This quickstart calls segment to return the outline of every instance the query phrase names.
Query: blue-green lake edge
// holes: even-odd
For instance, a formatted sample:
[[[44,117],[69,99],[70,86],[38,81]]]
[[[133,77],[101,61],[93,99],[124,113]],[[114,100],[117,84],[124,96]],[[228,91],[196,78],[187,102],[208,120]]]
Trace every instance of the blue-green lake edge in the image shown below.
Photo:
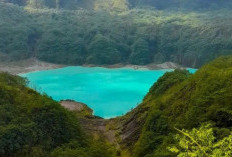
[[[99,116],[105,118],[111,118],[123,115],[140,104],[152,85],[165,73],[174,69],[149,70],[147,69],[119,68],[109,69],[110,68],[94,67],[70,66],[63,68],[32,72],[19,75],[25,77],[30,81],[29,86],[34,89],[41,93],[45,93],[52,98],[57,101],[70,99],[87,104],[94,111],[94,115]],[[187,68],[191,73],[195,73],[196,69]]]

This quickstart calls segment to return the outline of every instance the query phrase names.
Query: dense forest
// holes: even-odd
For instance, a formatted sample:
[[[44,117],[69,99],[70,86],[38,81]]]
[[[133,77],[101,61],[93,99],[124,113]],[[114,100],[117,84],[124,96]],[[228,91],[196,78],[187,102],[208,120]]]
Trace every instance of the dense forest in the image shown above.
[[[219,56],[232,53],[232,44],[231,2],[226,0],[218,1],[204,0],[201,2],[193,0],[163,0],[165,1],[151,0],[130,1],[122,0],[0,0],[0,61],[13,61],[17,59],[34,58],[49,62],[72,65],[93,64],[97,65],[118,63],[144,65],[151,63],[162,63],[168,61],[174,62],[184,66],[193,67],[199,67]]]
[[[140,105],[125,115],[107,121],[106,129],[116,133],[117,146],[112,145],[103,137],[94,136],[86,132],[80,121],[85,118],[89,118],[93,123],[95,118],[105,121],[98,117],[82,114],[67,110],[47,95],[28,88],[28,81],[23,78],[5,73],[0,73],[0,157],[114,157],[118,156],[131,157],[232,157],[232,55],[232,1],[226,0],[77,0],[0,0],[0,61],[5,62],[35,58],[47,62],[70,65],[92,64],[97,65],[121,63],[125,64],[146,65],[152,63],[158,64],[169,61],[177,63],[184,66],[200,68],[194,75],[185,70],[179,69],[166,73],[152,86]]]
[[[195,74],[191,74],[185,70],[176,70],[172,72],[168,72],[153,85],[141,104],[136,108],[124,116],[111,120],[108,129],[116,129],[121,151],[115,148],[102,138],[94,138],[92,135],[85,132],[79,122],[81,117],[75,112],[64,109],[61,105],[45,95],[42,95],[33,90],[26,87],[27,83],[25,79],[5,73],[0,73],[0,156],[5,157],[17,156],[18,157],[42,157],[46,156],[57,157],[111,157],[115,156],[130,157],[172,157],[176,156],[183,157],[192,157],[196,156],[203,157],[213,156],[228,157],[232,155],[231,146],[232,109],[231,105],[232,93],[231,89],[232,85],[231,77],[232,75],[232,57],[222,57],[204,66]],[[119,152],[124,150],[128,150],[128,154],[124,155]],[[129,128],[130,133],[124,133]]]
[[[231,147],[232,109],[232,83],[231,79],[232,73],[232,57],[222,57],[204,66],[194,74],[190,74],[188,71],[176,70],[173,72],[168,72],[153,85],[141,104],[134,110],[123,117],[117,119],[118,122],[123,124],[120,130],[119,129],[120,134],[125,134],[128,126],[132,125],[134,130],[132,134],[123,140],[121,144],[130,149],[133,157],[170,157],[174,156],[183,157],[212,157],[218,156],[223,157],[228,157],[232,155]]]
[[[71,154],[85,157],[109,157],[115,155],[113,149],[103,140],[95,140],[90,136],[84,133],[78,121],[76,114],[65,109],[61,105],[45,95],[41,95],[33,90],[26,87],[27,81],[24,79],[17,76],[13,76],[6,73],[1,73],[0,76],[0,157],[11,157],[15,156],[20,157],[46,157],[44,156],[59,157],[68,156]]]
[[[82,8],[87,9],[102,9],[119,10],[121,11],[143,6],[151,6],[160,9],[174,8],[176,7],[180,8],[197,9],[203,9],[211,7],[215,9],[215,8],[222,7],[230,7],[232,6],[232,2],[228,2],[227,0],[190,0],[154,0],[0,0],[3,2],[13,3],[22,6],[31,6],[37,8],[49,8],[60,9],[73,10]]]

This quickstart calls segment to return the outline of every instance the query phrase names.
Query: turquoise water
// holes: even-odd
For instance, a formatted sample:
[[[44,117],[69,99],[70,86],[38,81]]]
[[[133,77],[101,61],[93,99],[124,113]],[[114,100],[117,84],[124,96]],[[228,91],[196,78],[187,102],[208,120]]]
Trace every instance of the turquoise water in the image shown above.
[[[57,101],[61,100],[70,99],[85,103],[94,110],[94,115],[100,116],[104,118],[109,118],[123,115],[124,114],[141,103],[143,98],[149,90],[153,83],[167,71],[171,71],[170,69],[164,70],[135,70],[128,68],[109,69],[105,68],[93,67],[90,68],[86,67],[74,66],[76,67],[68,67],[59,69],[33,72],[20,75],[28,78],[30,82],[30,86],[40,92],[43,92],[50,96]],[[195,69],[188,69],[192,72],[195,72]]]

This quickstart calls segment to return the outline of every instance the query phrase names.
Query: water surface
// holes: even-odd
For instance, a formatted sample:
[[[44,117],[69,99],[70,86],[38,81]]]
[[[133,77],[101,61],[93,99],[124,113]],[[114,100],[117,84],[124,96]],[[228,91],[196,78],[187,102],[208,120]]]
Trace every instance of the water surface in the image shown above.
[[[40,92],[44,92],[51,97],[57,101],[61,100],[70,99],[87,104],[91,108],[94,110],[94,115],[100,116],[104,118],[109,118],[123,115],[124,114],[141,103],[143,98],[149,90],[153,83],[167,71],[171,71],[170,69],[162,70],[136,70],[129,68],[125,68],[111,69],[96,67],[90,67],[92,68],[77,66],[69,67],[51,70],[42,71],[27,73],[21,75],[28,78],[30,82],[30,86]],[[195,69],[190,69],[191,72],[195,72]]]

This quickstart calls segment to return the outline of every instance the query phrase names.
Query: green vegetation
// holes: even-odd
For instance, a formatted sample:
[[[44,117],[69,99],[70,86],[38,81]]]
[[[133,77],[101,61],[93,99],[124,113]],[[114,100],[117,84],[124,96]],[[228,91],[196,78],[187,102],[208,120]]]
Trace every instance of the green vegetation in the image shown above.
[[[176,139],[178,143],[179,148],[175,147],[170,147],[169,150],[173,152],[179,154],[176,156],[181,157],[193,157],[197,156],[202,157],[228,157],[232,156],[232,149],[231,151],[232,143],[232,135],[230,134],[229,136],[225,137],[221,140],[216,140],[215,136],[214,135],[213,128],[211,128],[210,124],[206,125],[202,125],[199,129],[194,129],[190,132],[183,130],[182,131],[177,129],[181,134],[182,135],[178,134],[176,135]]]
[[[220,56],[232,54],[232,2],[224,0],[96,0],[0,0],[0,61],[9,61],[30,58],[35,58],[49,62],[74,65],[89,64],[114,64],[118,63],[143,65],[151,63],[162,63],[168,61],[191,67],[198,67]],[[118,132],[120,144],[130,151],[133,157],[211,156],[231,156],[232,101],[232,56],[220,58],[204,66],[194,75],[185,70],[177,70],[167,73],[152,86],[143,103],[126,115],[111,122]],[[21,78],[4,73],[0,73],[0,156],[10,156],[25,157],[30,156],[73,157],[77,156],[96,157],[108,157],[115,156],[115,150],[103,140],[97,140],[83,132],[78,122],[79,117],[88,113],[76,114],[66,110],[46,95],[41,95],[26,87],[27,81]],[[118,121],[120,123],[119,127],[114,124]]]
[[[126,138],[128,145],[124,146],[122,140],[122,155],[127,148],[131,152],[133,157],[157,157],[192,156],[200,154],[203,156],[231,156],[232,102],[231,80],[232,72],[232,56],[222,57],[204,66],[194,74],[190,74],[187,70],[176,70],[172,72],[168,72],[153,85],[142,103],[127,115],[111,121],[107,127],[109,130],[113,127],[118,128],[117,119],[123,128],[121,131],[116,133],[122,137],[128,133],[124,131],[129,129],[129,133],[136,134],[135,138]],[[0,73],[0,156],[16,156],[23,157],[28,156],[74,157],[78,156],[91,157],[112,157],[120,154],[120,150],[117,151],[105,141],[104,137],[99,136],[95,138],[83,132],[78,120],[82,118],[95,118],[90,116],[85,111],[79,114],[65,110],[61,105],[45,95],[41,95],[25,86],[27,81],[19,77],[10,75],[5,73]]]
[[[129,9],[127,8],[132,8],[144,6],[150,6],[158,8],[156,9],[178,8],[199,9],[215,8],[226,7],[231,7],[232,3],[227,1],[228,0],[219,0],[221,1],[215,0],[165,0],[159,1],[161,0],[105,0],[107,1],[101,0],[0,0],[0,2],[4,2],[13,3],[22,6],[30,6],[36,8],[46,8],[65,9],[72,10],[80,8],[94,9],[96,10],[101,9],[99,10],[104,10],[113,11],[111,10],[122,11]]]
[[[6,73],[1,73],[0,76],[0,156],[8,156],[6,157],[15,156],[19,157],[36,156],[61,156],[72,157],[76,156],[97,157],[97,156],[106,157],[114,156],[114,150],[102,140],[95,140],[90,136],[85,134],[80,127],[78,120],[74,113],[67,111],[59,104],[47,96],[39,94],[33,90],[25,87],[27,81],[19,77],[10,75]]]
[[[173,138],[176,133],[180,133],[181,129],[189,130],[193,129],[193,132],[186,132],[197,141],[198,135],[201,141],[204,141],[205,136],[214,141],[207,141],[213,145],[211,146],[217,148],[211,150],[211,152],[204,150],[211,155],[215,153],[219,153],[220,148],[226,143],[231,131],[232,125],[231,118],[232,120],[232,93],[231,89],[232,85],[231,79],[232,73],[232,57],[222,57],[204,66],[194,74],[190,74],[188,71],[176,70],[173,72],[168,72],[155,83],[147,95],[144,99],[143,103],[139,105],[137,109],[126,115],[123,120],[131,123],[131,117],[135,117],[136,121],[133,128],[139,127],[136,137],[139,137],[135,142],[135,138],[127,139],[133,141],[129,147],[132,152],[132,157],[153,157],[176,156],[176,154],[167,150],[168,147],[174,148],[178,148],[179,156],[183,155],[186,151],[184,146],[187,139],[192,140],[186,137],[177,141]],[[203,126],[199,131],[206,129],[212,131],[212,139],[209,138],[211,136],[204,135],[198,134],[194,128],[199,128],[202,124]],[[189,152],[197,153],[199,150],[194,142],[188,142],[193,147],[188,147]],[[203,148],[205,149],[210,146],[206,143],[202,143],[198,141]],[[212,130],[210,130],[208,125],[205,125],[206,121],[212,124]],[[225,146],[225,153],[231,153]],[[126,142],[127,145],[130,142]]]
[[[219,3],[217,1],[211,2],[205,0],[205,6],[203,10],[198,7],[193,10],[183,4],[194,6],[192,0],[182,2],[181,8],[176,0],[165,0],[165,7],[161,7],[164,2],[155,0],[151,1],[137,1],[115,0],[110,0],[106,1],[100,0],[32,0],[28,1],[24,0],[17,0],[15,1],[8,1],[19,5],[13,5],[9,3],[0,3],[0,59],[3,61],[15,60],[35,57],[41,60],[50,62],[75,65],[88,64],[113,64],[117,63],[132,64],[138,64],[161,63],[168,61],[191,67],[199,67],[219,56],[232,53],[232,42],[231,35],[232,30],[230,2],[224,0]],[[9,2],[6,0],[0,0],[4,2]],[[176,7],[170,5],[174,3]],[[143,6],[148,4],[150,7]],[[195,4],[203,4],[198,2]],[[22,7],[17,6],[22,5]]]

